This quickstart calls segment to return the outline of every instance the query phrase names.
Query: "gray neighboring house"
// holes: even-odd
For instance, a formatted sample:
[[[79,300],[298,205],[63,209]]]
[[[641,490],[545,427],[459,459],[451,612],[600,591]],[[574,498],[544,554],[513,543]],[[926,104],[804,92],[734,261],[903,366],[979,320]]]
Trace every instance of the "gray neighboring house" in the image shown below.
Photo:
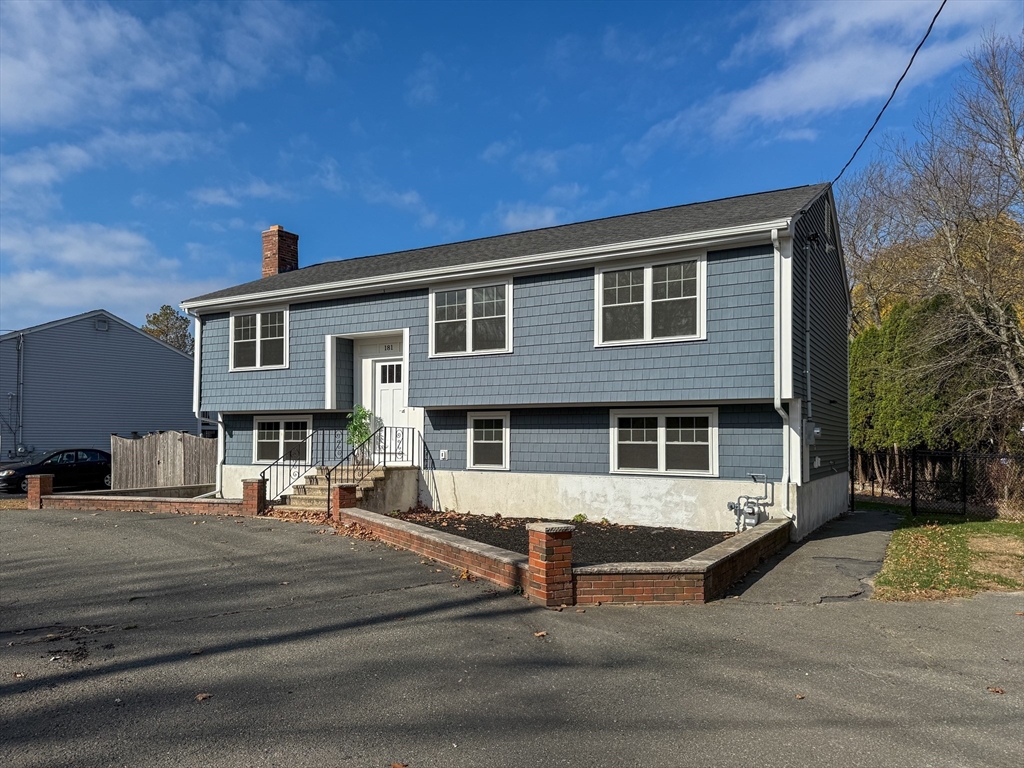
[[[795,518],[798,539],[848,507],[848,287],[831,186],[817,184],[413,250],[298,267],[298,236],[275,226],[263,234],[263,279],[183,301],[182,308],[197,317],[196,409],[219,414],[221,487],[226,496],[240,496],[242,478],[253,477],[305,438],[339,429],[356,403],[369,408],[390,427],[411,427],[434,462],[422,468],[421,499],[434,507],[508,516],[574,517],[709,530],[735,530],[736,517],[727,504],[742,494],[758,495],[750,473],[764,473],[770,484],[770,515]]]
[[[110,433],[127,436],[162,430],[197,431],[197,420],[192,411],[193,358],[106,311],[99,309],[0,336],[0,461],[12,457],[20,446],[41,451],[69,447],[87,447],[110,451]]]

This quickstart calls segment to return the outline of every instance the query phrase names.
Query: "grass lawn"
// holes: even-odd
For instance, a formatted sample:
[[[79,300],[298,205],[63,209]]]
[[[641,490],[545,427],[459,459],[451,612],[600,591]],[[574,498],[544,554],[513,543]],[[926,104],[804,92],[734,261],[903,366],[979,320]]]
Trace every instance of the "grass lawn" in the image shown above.
[[[876,508],[888,508],[903,516],[900,526],[892,535],[882,569],[875,579],[875,599],[895,601],[924,600],[973,595],[979,591],[992,590],[1005,591],[1024,590],[1024,524],[1015,522],[965,519],[959,516],[922,515],[913,517],[905,510],[872,503]],[[858,508],[869,506],[858,502]]]

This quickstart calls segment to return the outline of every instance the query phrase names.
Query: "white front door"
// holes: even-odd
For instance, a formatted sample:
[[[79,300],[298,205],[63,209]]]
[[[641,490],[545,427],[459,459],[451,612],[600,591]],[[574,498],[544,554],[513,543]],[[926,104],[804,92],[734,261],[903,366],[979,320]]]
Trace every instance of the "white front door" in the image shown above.
[[[383,423],[384,427],[406,427],[408,423],[405,396],[406,377],[403,362],[400,358],[373,360],[374,393],[372,411]],[[401,462],[408,461],[405,430],[388,430],[385,440],[377,451],[382,455],[386,444],[386,461],[391,462]]]
[[[406,426],[405,385],[404,367],[401,359],[391,359],[389,360],[373,360],[373,366],[374,388],[372,412],[383,421],[384,426]]]

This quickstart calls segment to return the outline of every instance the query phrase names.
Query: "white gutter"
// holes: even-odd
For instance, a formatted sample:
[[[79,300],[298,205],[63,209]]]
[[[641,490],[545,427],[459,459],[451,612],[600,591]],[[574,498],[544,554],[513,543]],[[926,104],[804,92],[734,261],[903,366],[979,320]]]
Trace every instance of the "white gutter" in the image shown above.
[[[469,279],[480,276],[517,272],[535,268],[549,271],[622,258],[647,255],[684,247],[691,248],[710,247],[718,244],[733,243],[739,239],[761,239],[774,230],[788,230],[791,218],[774,221],[649,239],[493,260],[482,263],[465,264],[384,275],[213,299],[181,302],[180,307],[189,313],[201,309],[221,309],[286,300],[312,300],[361,293],[386,292],[421,287],[445,278]]]
[[[198,315],[193,315],[195,323],[193,361],[194,365],[193,380],[193,411],[198,421],[201,420],[200,411],[201,358],[202,342],[202,326],[201,321]]]
[[[790,467],[790,424],[788,411],[782,405],[783,358],[782,351],[782,317],[783,313],[782,302],[782,256],[778,229],[773,228],[771,234],[774,262],[774,353],[773,380],[774,406],[782,421],[782,434],[783,466],[780,481],[783,491],[783,502],[782,513],[791,520],[795,521],[796,515],[790,511],[789,505]]]

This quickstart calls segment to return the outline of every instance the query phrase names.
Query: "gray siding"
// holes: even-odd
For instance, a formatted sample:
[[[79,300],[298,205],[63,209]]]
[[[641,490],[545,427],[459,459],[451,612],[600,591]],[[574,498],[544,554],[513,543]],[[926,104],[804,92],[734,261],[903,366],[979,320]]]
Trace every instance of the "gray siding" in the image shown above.
[[[514,282],[513,354],[429,359],[428,298],[426,290],[293,305],[290,312],[290,364],[287,370],[228,372],[228,314],[204,317],[202,409],[222,411],[323,408],[324,394],[324,335],[371,332],[409,328],[409,401],[412,406],[432,408],[677,401],[772,398],[772,249],[766,245],[710,253],[708,259],[707,340],[606,348],[594,348],[594,273],[592,269],[517,278]]]
[[[610,417],[608,408],[552,408],[548,409],[511,409],[510,414],[510,471],[529,472],[560,474],[608,474],[610,470]],[[767,473],[770,479],[777,480],[781,477],[782,461],[781,419],[769,404],[719,405],[719,455],[720,477],[728,479],[748,479],[748,473]],[[465,469],[467,456],[467,411],[461,410],[426,411],[424,426],[424,438],[432,454],[436,469],[457,471]],[[438,460],[442,449],[449,451],[447,462]]]
[[[262,411],[323,409],[325,400],[325,335],[384,331],[410,327],[422,329],[423,356],[426,356],[427,295],[425,291],[358,297],[349,299],[291,305],[289,315],[289,368],[276,370],[229,372],[229,315],[225,313],[203,317],[202,386],[202,409],[212,411]],[[347,402],[338,402],[339,407],[351,406],[351,342],[349,345]],[[346,372],[342,362],[338,367],[338,374]],[[346,346],[339,346],[339,354]]]
[[[225,465],[253,465],[253,436],[254,414],[226,414],[222,417],[225,427]],[[313,420],[312,429],[317,430],[326,429],[341,430],[347,426],[347,413],[337,412],[324,413],[302,414],[300,415],[311,415]]]
[[[43,450],[72,446],[110,450],[110,433],[129,435],[133,430],[142,433],[161,430],[197,431],[197,422],[192,412],[192,360],[111,319],[105,332],[95,329],[95,317],[86,317],[24,335],[24,444]],[[17,417],[17,398],[6,398],[8,392],[16,393],[17,336],[0,342],[0,376],[4,398],[3,419],[14,427]],[[6,423],[1,439],[3,453],[14,449],[14,437]]]
[[[848,291],[847,278],[839,253],[834,225],[827,222],[830,204],[828,195],[822,195],[797,222],[793,256],[794,298],[794,394],[806,400],[805,356],[805,275],[806,257],[804,246],[808,233],[817,232],[820,241],[811,250],[811,392],[812,420],[821,428],[822,434],[810,448],[811,463],[810,478],[815,480],[848,470],[849,457],[848,390]],[[821,458],[821,467],[813,468],[814,458]]]

